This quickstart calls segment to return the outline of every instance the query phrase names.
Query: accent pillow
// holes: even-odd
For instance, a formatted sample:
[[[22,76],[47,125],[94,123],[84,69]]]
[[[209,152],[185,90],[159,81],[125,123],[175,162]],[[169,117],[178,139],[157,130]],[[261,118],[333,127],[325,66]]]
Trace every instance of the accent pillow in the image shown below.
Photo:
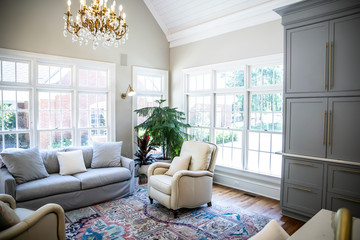
[[[0,231],[2,231],[20,222],[20,218],[16,215],[15,211],[8,206],[7,204],[2,201],[0,201]]]
[[[50,175],[47,172],[41,157],[38,147],[33,147],[35,148],[26,149],[9,153],[5,152],[1,152],[2,159],[9,171],[13,176],[18,184],[21,184],[30,181],[47,177]]]
[[[5,148],[2,152],[7,153],[19,151],[25,150],[21,148],[8,148],[6,150]],[[2,162],[2,158],[0,154],[0,168],[5,167],[5,165],[3,161]]]
[[[59,175],[69,175],[73,174],[87,171],[87,170],[85,166],[83,157],[82,150],[75,150],[77,151],[63,152],[58,152],[56,153],[59,163],[60,169],[59,173],[61,174]]]
[[[172,161],[169,170],[164,174],[167,175],[172,176],[177,172],[181,170],[187,170],[191,159],[191,158],[190,154],[189,156],[175,157],[174,158]]]
[[[94,142],[93,147],[93,156],[91,166],[91,168],[95,168],[112,167],[121,166],[120,162],[121,158],[121,155],[122,141],[118,142]]]

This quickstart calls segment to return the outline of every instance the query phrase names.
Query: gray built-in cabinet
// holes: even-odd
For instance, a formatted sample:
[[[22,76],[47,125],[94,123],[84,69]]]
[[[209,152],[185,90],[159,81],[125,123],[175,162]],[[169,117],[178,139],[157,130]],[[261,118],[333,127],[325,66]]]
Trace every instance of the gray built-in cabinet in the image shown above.
[[[284,28],[285,49],[284,58],[284,116],[283,159],[281,199],[280,203],[284,214],[300,219],[305,220],[311,217],[323,208],[335,211],[341,207],[348,207],[356,217],[360,217],[360,1],[352,0],[313,0],[301,2],[274,10],[281,15]]]

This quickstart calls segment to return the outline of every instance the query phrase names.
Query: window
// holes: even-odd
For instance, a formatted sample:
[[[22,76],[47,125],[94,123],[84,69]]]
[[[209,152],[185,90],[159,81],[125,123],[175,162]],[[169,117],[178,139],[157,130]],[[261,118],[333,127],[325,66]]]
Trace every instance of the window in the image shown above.
[[[38,146],[42,149],[60,148],[69,146],[92,145],[92,141],[103,141],[114,140],[114,121],[108,121],[114,117],[109,109],[114,110],[114,101],[109,101],[115,97],[112,88],[114,80],[115,68],[113,64],[39,54],[0,49],[0,79],[2,83],[0,90],[0,108],[1,112],[0,135],[0,150],[11,147],[28,148],[32,146]]]
[[[157,106],[156,100],[164,99],[168,100],[167,91],[168,93],[168,71],[148,68],[138,67],[133,67],[133,84],[136,94],[133,99],[134,101],[134,108],[133,110],[142,108],[147,107]],[[135,115],[134,120],[134,126],[139,124],[146,120],[142,117]],[[168,106],[168,102],[164,103]]]
[[[218,144],[218,152],[217,165],[246,170],[269,175],[280,176],[281,170],[281,156],[274,153],[282,150],[282,90],[283,86],[282,77],[283,76],[281,54],[267,57],[245,60],[185,70],[185,90],[186,108],[188,123],[192,126],[189,131],[193,140],[210,141]]]
[[[133,67],[133,84],[136,94],[133,98],[133,110],[140,109],[145,107],[149,107],[158,106],[158,104],[154,101],[162,99],[168,100],[168,71],[148,68],[138,67]],[[134,113],[133,123],[133,127],[145,121],[146,119],[145,117],[141,117]],[[138,132],[140,133],[135,133],[134,137],[143,135],[143,131]],[[154,152],[158,153],[162,150],[159,148]],[[134,144],[133,149],[135,153],[136,147]],[[167,101],[162,105],[168,105]]]

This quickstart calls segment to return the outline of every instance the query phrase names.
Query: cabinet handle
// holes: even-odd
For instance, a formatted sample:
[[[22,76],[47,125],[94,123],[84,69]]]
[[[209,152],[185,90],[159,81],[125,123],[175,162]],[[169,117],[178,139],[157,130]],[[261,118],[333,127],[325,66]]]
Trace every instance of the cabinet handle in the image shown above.
[[[356,170],[346,169],[339,169],[338,171],[346,172],[360,174],[360,170]]]
[[[303,165],[313,167],[313,164],[309,163],[297,162],[293,162],[293,164]]]
[[[360,203],[360,200],[353,199],[341,196],[337,196],[333,197],[335,198],[348,201],[358,203]]]
[[[332,54],[333,42],[331,42],[329,48],[330,46],[329,53],[329,90],[331,89],[331,85],[332,71]]]
[[[323,126],[323,146],[325,143],[325,130],[326,116],[326,111],[324,111]]]
[[[312,192],[312,190],[307,188],[305,188],[301,187],[293,186],[290,188],[301,190],[301,191]]]
[[[327,134],[329,135],[327,135],[328,141],[328,145],[331,145],[330,129],[331,117],[332,113],[331,115],[331,111],[329,111],[328,114],[328,130]]]
[[[325,64],[324,79],[324,89],[327,90],[326,85],[326,81],[327,67],[327,56],[328,42],[326,42],[325,51]]]

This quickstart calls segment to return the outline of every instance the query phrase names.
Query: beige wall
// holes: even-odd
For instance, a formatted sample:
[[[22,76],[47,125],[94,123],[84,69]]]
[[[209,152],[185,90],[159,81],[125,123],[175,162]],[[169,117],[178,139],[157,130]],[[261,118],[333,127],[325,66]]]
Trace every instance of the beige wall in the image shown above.
[[[63,30],[64,23],[63,16],[67,9],[66,0],[1,0],[0,15],[0,48],[5,48],[39,53],[101,61],[116,63],[116,140],[124,140],[123,149],[124,155],[131,157],[132,114],[131,109],[131,97],[124,100],[120,97],[120,92],[125,92],[128,85],[131,81],[131,66],[141,66],[169,70],[169,45],[162,31],[143,2],[142,0],[125,0],[117,1],[117,8],[121,1],[127,16],[127,22],[130,26],[129,39],[126,44],[118,48],[111,47],[107,49],[100,47],[94,51],[91,45],[81,46],[77,43],[72,43],[71,37],[63,37]],[[128,66],[120,66],[120,54],[127,54],[128,58]],[[72,13],[79,8],[79,0],[72,0]],[[90,4],[90,0],[86,1]]]
[[[183,77],[182,70],[188,68],[212,64],[238,60],[254,57],[264,56],[283,52],[283,28],[279,20],[268,23],[217,36],[212,38],[173,48],[170,49],[170,102],[171,106],[183,109]]]

